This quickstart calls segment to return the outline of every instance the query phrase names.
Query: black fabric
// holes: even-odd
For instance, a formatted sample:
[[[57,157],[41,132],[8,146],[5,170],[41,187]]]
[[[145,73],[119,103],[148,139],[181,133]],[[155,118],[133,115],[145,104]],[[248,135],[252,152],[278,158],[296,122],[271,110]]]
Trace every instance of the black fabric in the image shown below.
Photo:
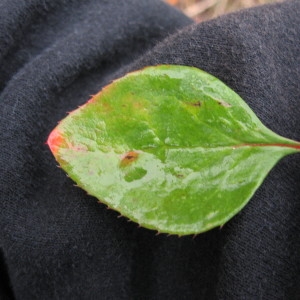
[[[0,88],[1,92],[0,217],[0,299],[300,299],[300,232],[300,155],[287,156],[274,168],[248,205],[221,229],[217,228],[194,238],[161,235],[128,222],[76,187],[61,169],[57,168],[55,160],[45,144],[48,134],[65,114],[85,102],[111,80],[147,65],[168,64],[190,65],[206,70],[221,79],[242,96],[266,125],[277,133],[300,141],[300,1],[293,1],[251,9],[200,24],[194,24],[176,10],[157,0],[98,1],[63,0],[1,0],[0,5]]]

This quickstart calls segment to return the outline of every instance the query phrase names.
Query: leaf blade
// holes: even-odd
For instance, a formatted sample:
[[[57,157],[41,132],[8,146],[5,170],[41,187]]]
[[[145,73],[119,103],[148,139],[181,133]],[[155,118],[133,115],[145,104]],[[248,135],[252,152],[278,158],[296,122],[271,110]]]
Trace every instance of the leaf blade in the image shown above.
[[[198,69],[180,66],[158,66],[131,73],[109,85],[85,105],[64,119],[49,137],[48,143],[54,155],[63,168],[77,184],[111,207],[143,226],[163,232],[179,234],[192,234],[202,232],[224,223],[240,210],[247,203],[269,171],[283,156],[299,151],[299,144],[274,133],[264,126],[241,98],[220,81],[212,76]],[[249,166],[256,167],[249,170]]]

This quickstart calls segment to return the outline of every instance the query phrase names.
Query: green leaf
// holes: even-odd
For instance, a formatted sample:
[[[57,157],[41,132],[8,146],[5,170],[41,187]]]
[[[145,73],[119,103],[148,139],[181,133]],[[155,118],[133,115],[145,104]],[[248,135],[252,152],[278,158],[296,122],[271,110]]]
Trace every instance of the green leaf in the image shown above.
[[[168,233],[182,235],[199,233],[224,224],[245,206],[270,170],[283,156],[300,151],[300,143],[282,137],[267,129],[239,96],[218,79],[196,68],[182,66],[163,65],[155,67],[149,67],[129,74],[107,86],[83,106],[71,113],[53,130],[48,139],[48,144],[60,165],[78,185],[107,205],[144,227]]]

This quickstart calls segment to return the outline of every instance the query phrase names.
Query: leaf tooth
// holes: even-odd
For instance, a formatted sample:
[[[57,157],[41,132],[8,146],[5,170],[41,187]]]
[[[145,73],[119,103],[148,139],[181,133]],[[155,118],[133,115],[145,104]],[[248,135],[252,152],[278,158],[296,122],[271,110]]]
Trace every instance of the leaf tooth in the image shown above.
[[[100,202],[103,206],[104,204],[104,206],[107,210],[111,210],[111,208],[107,205],[102,202]]]
[[[88,100],[86,104],[89,103],[93,102],[95,99],[96,95],[91,94],[90,97],[90,99]]]

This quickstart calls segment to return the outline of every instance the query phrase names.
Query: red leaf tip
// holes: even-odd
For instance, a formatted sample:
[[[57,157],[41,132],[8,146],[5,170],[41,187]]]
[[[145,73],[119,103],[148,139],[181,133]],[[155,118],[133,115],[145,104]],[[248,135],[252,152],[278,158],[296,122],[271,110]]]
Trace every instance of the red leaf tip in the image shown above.
[[[63,137],[60,132],[56,129],[54,129],[50,134],[48,138],[47,143],[50,149],[54,156],[56,156],[59,149],[64,140]]]

